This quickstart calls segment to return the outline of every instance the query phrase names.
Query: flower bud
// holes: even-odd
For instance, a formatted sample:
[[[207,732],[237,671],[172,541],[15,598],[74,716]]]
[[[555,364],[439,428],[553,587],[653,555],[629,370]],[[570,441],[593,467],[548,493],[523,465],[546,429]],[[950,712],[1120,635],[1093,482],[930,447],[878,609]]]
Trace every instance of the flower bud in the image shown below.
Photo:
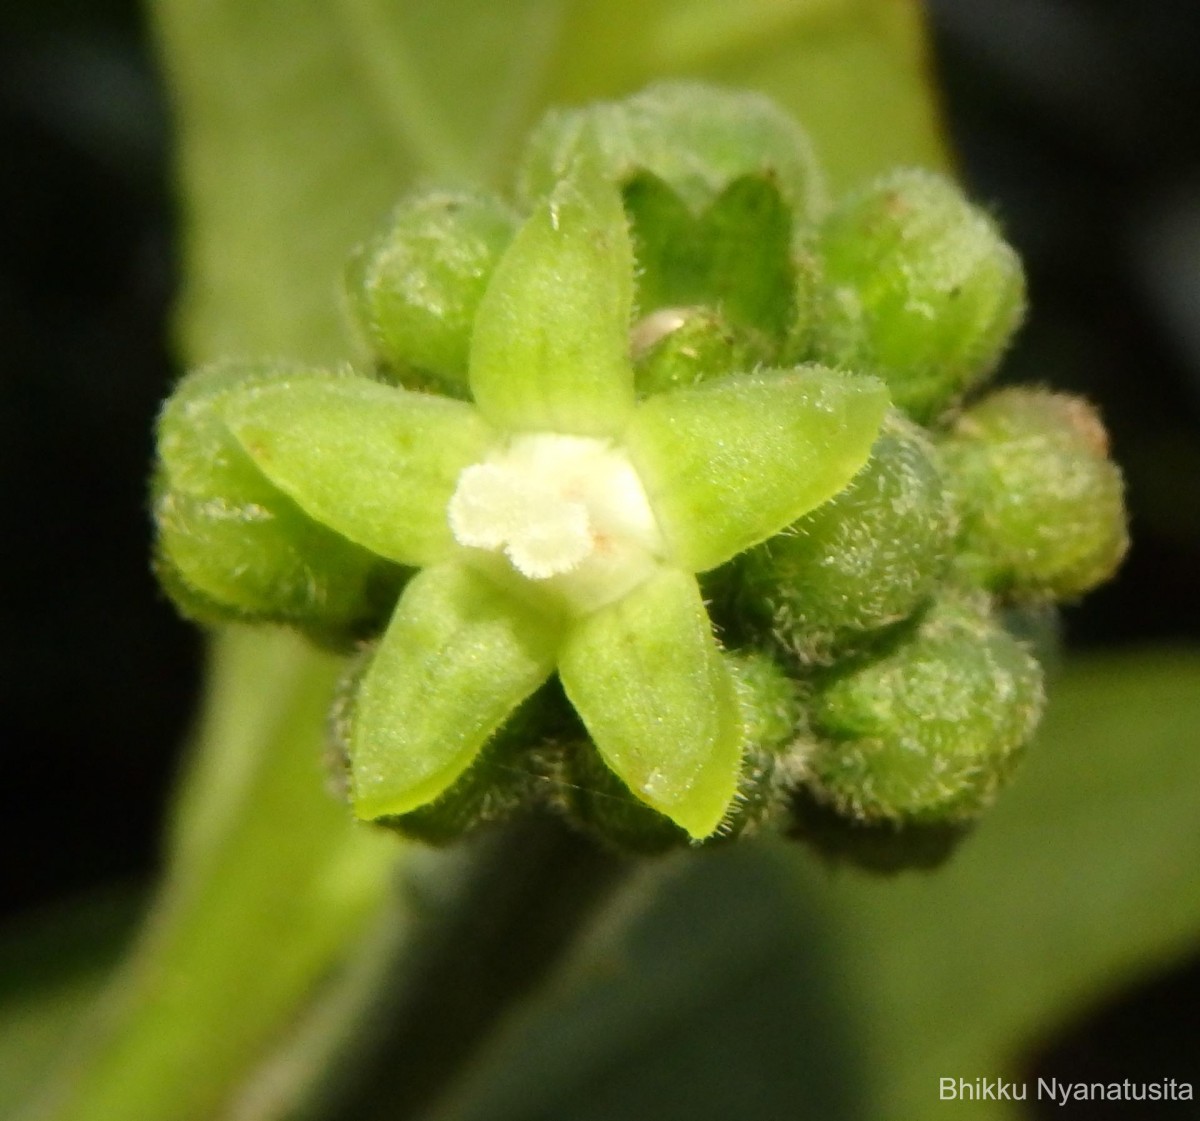
[[[550,111],[530,135],[518,176],[518,194],[529,203],[548,194],[580,158],[596,161],[605,177],[623,186],[639,172],[647,172],[663,181],[696,213],[738,176],[767,174],[775,181],[797,222],[815,217],[824,206],[824,180],[808,136],[794,120],[769,99],[757,93],[727,90],[692,82],[662,82],[622,101],[596,103],[582,108]]]
[[[343,644],[379,625],[394,602],[405,573],[314,521],[264,477],[222,422],[222,409],[231,392],[284,381],[338,376],[317,371],[271,365],[226,363],[197,370],[182,381],[163,410],[158,423],[159,458],[153,486],[153,511],[157,529],[156,568],[164,585],[183,613],[204,622],[248,619],[292,623],[323,642]]]
[[[895,404],[923,423],[935,418],[959,395],[991,373],[1022,319],[1025,303],[1024,277],[1018,257],[983,211],[971,205],[951,181],[925,170],[902,170],[877,180],[843,200],[825,222],[818,238],[829,296],[818,348],[825,362],[875,374],[888,384]]]
[[[988,806],[1009,775],[1038,722],[1043,704],[1042,670],[1033,655],[991,618],[984,601],[948,598],[934,605],[922,622],[880,657],[834,668],[815,694],[810,720],[820,743],[809,758],[810,786],[817,798],[846,816],[871,821],[939,823],[970,820]]]
[[[515,230],[516,218],[501,202],[485,194],[460,191],[435,191],[413,196],[397,208],[388,227],[379,237],[356,252],[347,270],[347,292],[353,316],[371,348],[388,372],[410,388],[432,388],[465,397],[468,351],[476,309],[494,269]]]
[[[828,661],[837,651],[860,643],[873,632],[907,618],[933,594],[949,562],[955,527],[951,502],[928,440],[917,426],[893,412],[873,446],[870,460],[846,489],[779,534],[742,557],[738,605],[769,630],[776,643],[804,662]]]
[[[1121,473],[1107,455],[1107,436],[1095,409],[1079,398],[1033,389],[1013,388],[990,395],[961,416],[942,449],[960,499],[963,524],[960,567],[974,579],[997,592],[1017,598],[1067,598],[1077,596],[1107,579],[1115,571],[1128,546]]]

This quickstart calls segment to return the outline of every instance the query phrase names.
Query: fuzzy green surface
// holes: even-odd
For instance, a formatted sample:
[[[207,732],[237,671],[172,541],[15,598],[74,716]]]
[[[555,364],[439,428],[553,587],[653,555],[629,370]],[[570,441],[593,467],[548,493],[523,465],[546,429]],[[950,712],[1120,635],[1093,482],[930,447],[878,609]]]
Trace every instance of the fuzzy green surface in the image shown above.
[[[1019,259],[986,212],[972,205],[951,180],[924,170],[902,170],[886,175],[842,200],[821,228],[818,243],[829,293],[825,323],[819,330],[818,351],[824,361],[876,374],[888,383],[895,403],[920,422],[932,419],[958,395],[991,373],[1023,317],[1026,287]]]
[[[630,334],[635,363],[635,382],[639,395],[650,395],[671,389],[688,387],[713,378],[770,364],[777,350],[762,334],[736,327],[714,308],[699,306],[661,309],[641,319]]]
[[[812,711],[813,726],[822,742],[810,759],[815,793],[844,813],[861,818],[932,823],[970,819],[991,803],[1036,727],[1043,705],[1042,669],[1034,657],[989,617],[985,603],[948,599],[936,605],[915,632],[902,638],[889,652],[863,664],[837,667],[818,693]]]
[[[465,395],[470,338],[475,314],[487,283],[515,230],[516,218],[504,203],[481,192],[443,190],[414,194],[397,208],[386,231],[357,251],[347,270],[347,293],[358,327],[387,370],[405,384],[420,378],[417,370],[433,374],[439,386],[456,395]]]
[[[942,451],[952,471],[963,512],[962,567],[976,579],[999,592],[1017,597],[1069,598],[1080,595],[1113,575],[1129,545],[1122,473],[1107,455],[1107,436],[1097,413],[1082,399],[1035,389],[1013,388],[996,393],[963,414]]]
[[[700,208],[739,176],[767,173],[776,180],[798,220],[810,218],[824,206],[824,180],[809,138],[797,122],[769,99],[758,93],[720,89],[692,82],[662,82],[620,102],[601,102],[579,109],[552,110],[531,134],[518,175],[518,192],[528,201],[545,195],[581,156],[593,159],[611,181],[621,183],[641,172],[648,172],[669,185],[689,207]]]
[[[710,843],[750,834],[774,822],[786,810],[788,777],[775,763],[780,752],[793,737],[801,715],[797,687],[769,656],[755,652],[724,653],[722,659],[732,681],[743,741],[742,757],[735,793]],[[688,833],[638,797],[613,772],[591,742],[566,742],[561,751],[562,778],[558,780],[561,805],[572,822],[584,827],[606,845],[631,854],[661,853],[688,844]]]
[[[353,632],[378,619],[386,607],[387,590],[396,586],[399,576],[375,556],[310,518],[287,494],[268,481],[230,431],[225,420],[232,401],[249,390],[340,384],[340,376],[303,367],[264,363],[229,363],[203,367],[183,379],[164,408],[158,423],[159,459],[153,497],[159,571],[167,588],[185,613],[209,621],[234,618],[256,618],[294,623],[329,636]]]
[[[638,307],[643,314],[658,308],[702,304],[718,308],[733,324],[760,331],[780,343],[795,317],[796,270],[792,259],[793,215],[773,177],[744,175],[731,181],[708,205],[695,212],[663,179],[641,171],[624,186],[623,198],[632,226],[638,261]]]
[[[746,555],[740,564],[738,603],[752,616],[766,623],[779,646],[806,661],[830,659],[839,647],[909,616],[935,591],[949,563],[955,528],[954,512],[931,446],[918,427],[893,413],[872,448],[870,459],[844,490]]]

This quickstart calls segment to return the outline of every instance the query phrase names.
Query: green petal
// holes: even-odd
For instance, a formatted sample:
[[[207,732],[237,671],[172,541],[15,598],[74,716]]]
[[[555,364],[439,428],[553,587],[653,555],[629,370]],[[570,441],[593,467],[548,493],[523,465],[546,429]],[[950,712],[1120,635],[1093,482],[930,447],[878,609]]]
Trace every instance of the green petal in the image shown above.
[[[558,659],[561,682],[607,764],[637,795],[699,840],[716,831],[735,793],[741,760],[742,732],[731,679],[722,661],[695,578],[677,570],[664,570],[624,598],[574,623]]]
[[[359,687],[350,734],[351,772],[355,813],[363,820],[404,814],[432,800],[453,783],[507,717],[552,672],[559,635],[558,624],[503,592],[485,577],[464,566],[452,563],[423,570],[409,585]]]
[[[470,358],[470,384],[482,414],[498,428],[589,435],[615,435],[627,419],[634,402],[633,374],[628,357],[628,334],[633,296],[633,256],[626,220],[618,193],[608,185],[565,179],[519,231],[494,273],[476,318]]]
[[[676,562],[693,571],[707,571],[772,535],[840,491],[866,462],[888,404],[887,390],[875,379],[814,367],[732,377],[651,397],[638,409],[626,435],[626,447],[646,489]]]
[[[454,544],[445,513],[462,468],[482,458],[492,437],[471,406],[432,395],[414,393],[357,378],[338,381],[297,383],[250,390],[227,407],[226,422],[263,474],[315,519],[374,552],[404,564],[419,565],[442,559]]]

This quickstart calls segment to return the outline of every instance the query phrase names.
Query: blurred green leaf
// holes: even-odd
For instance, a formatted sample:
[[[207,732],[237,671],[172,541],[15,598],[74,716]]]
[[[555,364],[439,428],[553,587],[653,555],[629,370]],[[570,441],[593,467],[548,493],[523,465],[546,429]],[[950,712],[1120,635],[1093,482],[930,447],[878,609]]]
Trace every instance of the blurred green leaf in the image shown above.
[[[137,945],[80,1028],[78,1043],[56,1070],[31,1116],[94,1121],[157,1121],[207,1118],[232,1096],[325,980],[337,974],[347,951],[379,911],[398,851],[394,839],[352,826],[345,806],[327,791],[321,763],[325,718],[341,660],[313,652],[291,634],[232,630],[221,635],[215,646],[210,709],[201,727],[196,787],[187,786],[175,835],[178,876],[169,874]],[[208,735],[232,732],[213,752],[230,766],[226,774],[209,767]],[[229,726],[237,713],[248,718],[252,740]],[[268,718],[254,708],[264,697],[274,704]]]
[[[627,888],[550,983],[502,1029],[488,1050],[432,1116],[437,1121],[611,1121],[719,1121],[786,1118],[842,1121],[867,1117],[855,1009],[844,1001],[841,978],[825,968],[836,956],[832,930],[796,890],[786,850],[741,845],[649,866]]]
[[[946,161],[927,80],[919,10],[913,0],[758,0],[731,5],[721,0],[617,0],[599,5],[580,0],[407,0],[354,0],[298,6],[287,0],[152,1],[174,94],[183,185],[187,261],[181,324],[185,351],[192,362],[234,355],[272,355],[316,362],[345,356],[336,288],[349,250],[373,231],[401,192],[419,178],[504,180],[521,136],[547,104],[624,94],[657,77],[692,76],[763,90],[797,114],[812,133],[837,188],[899,162],[944,166]]]
[[[131,892],[117,891],[70,903],[15,921],[0,932],[0,1116],[9,1117],[51,1070],[81,1015],[103,986],[107,974],[131,937],[140,913],[139,901]]]
[[[938,1106],[938,1077],[1019,1077],[1017,1063],[1028,1047],[1090,1004],[1195,950],[1200,933],[1200,896],[1192,889],[1200,857],[1200,754],[1195,749],[1200,717],[1200,652],[1150,652],[1078,661],[1057,684],[1043,732],[1017,785],[944,869],[884,880],[847,869],[832,874],[797,847],[747,846],[681,859],[644,875],[552,983],[495,1038],[467,1081],[437,1115],[438,1121],[653,1119],[923,1117],[952,1107],[954,1117],[1003,1118],[1005,1108],[986,1102]]]

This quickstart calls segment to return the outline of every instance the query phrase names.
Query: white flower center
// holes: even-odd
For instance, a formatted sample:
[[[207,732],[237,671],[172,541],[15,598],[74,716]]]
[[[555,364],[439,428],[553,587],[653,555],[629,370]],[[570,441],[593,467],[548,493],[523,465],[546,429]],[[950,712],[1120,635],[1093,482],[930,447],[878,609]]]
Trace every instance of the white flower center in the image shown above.
[[[462,471],[446,514],[455,540],[467,547],[503,553],[517,572],[533,582],[572,575],[578,579],[558,582],[567,593],[577,586],[587,601],[615,599],[646,575],[663,549],[661,534],[640,479],[624,452],[599,439],[553,434],[532,434],[515,437],[507,447]]]

